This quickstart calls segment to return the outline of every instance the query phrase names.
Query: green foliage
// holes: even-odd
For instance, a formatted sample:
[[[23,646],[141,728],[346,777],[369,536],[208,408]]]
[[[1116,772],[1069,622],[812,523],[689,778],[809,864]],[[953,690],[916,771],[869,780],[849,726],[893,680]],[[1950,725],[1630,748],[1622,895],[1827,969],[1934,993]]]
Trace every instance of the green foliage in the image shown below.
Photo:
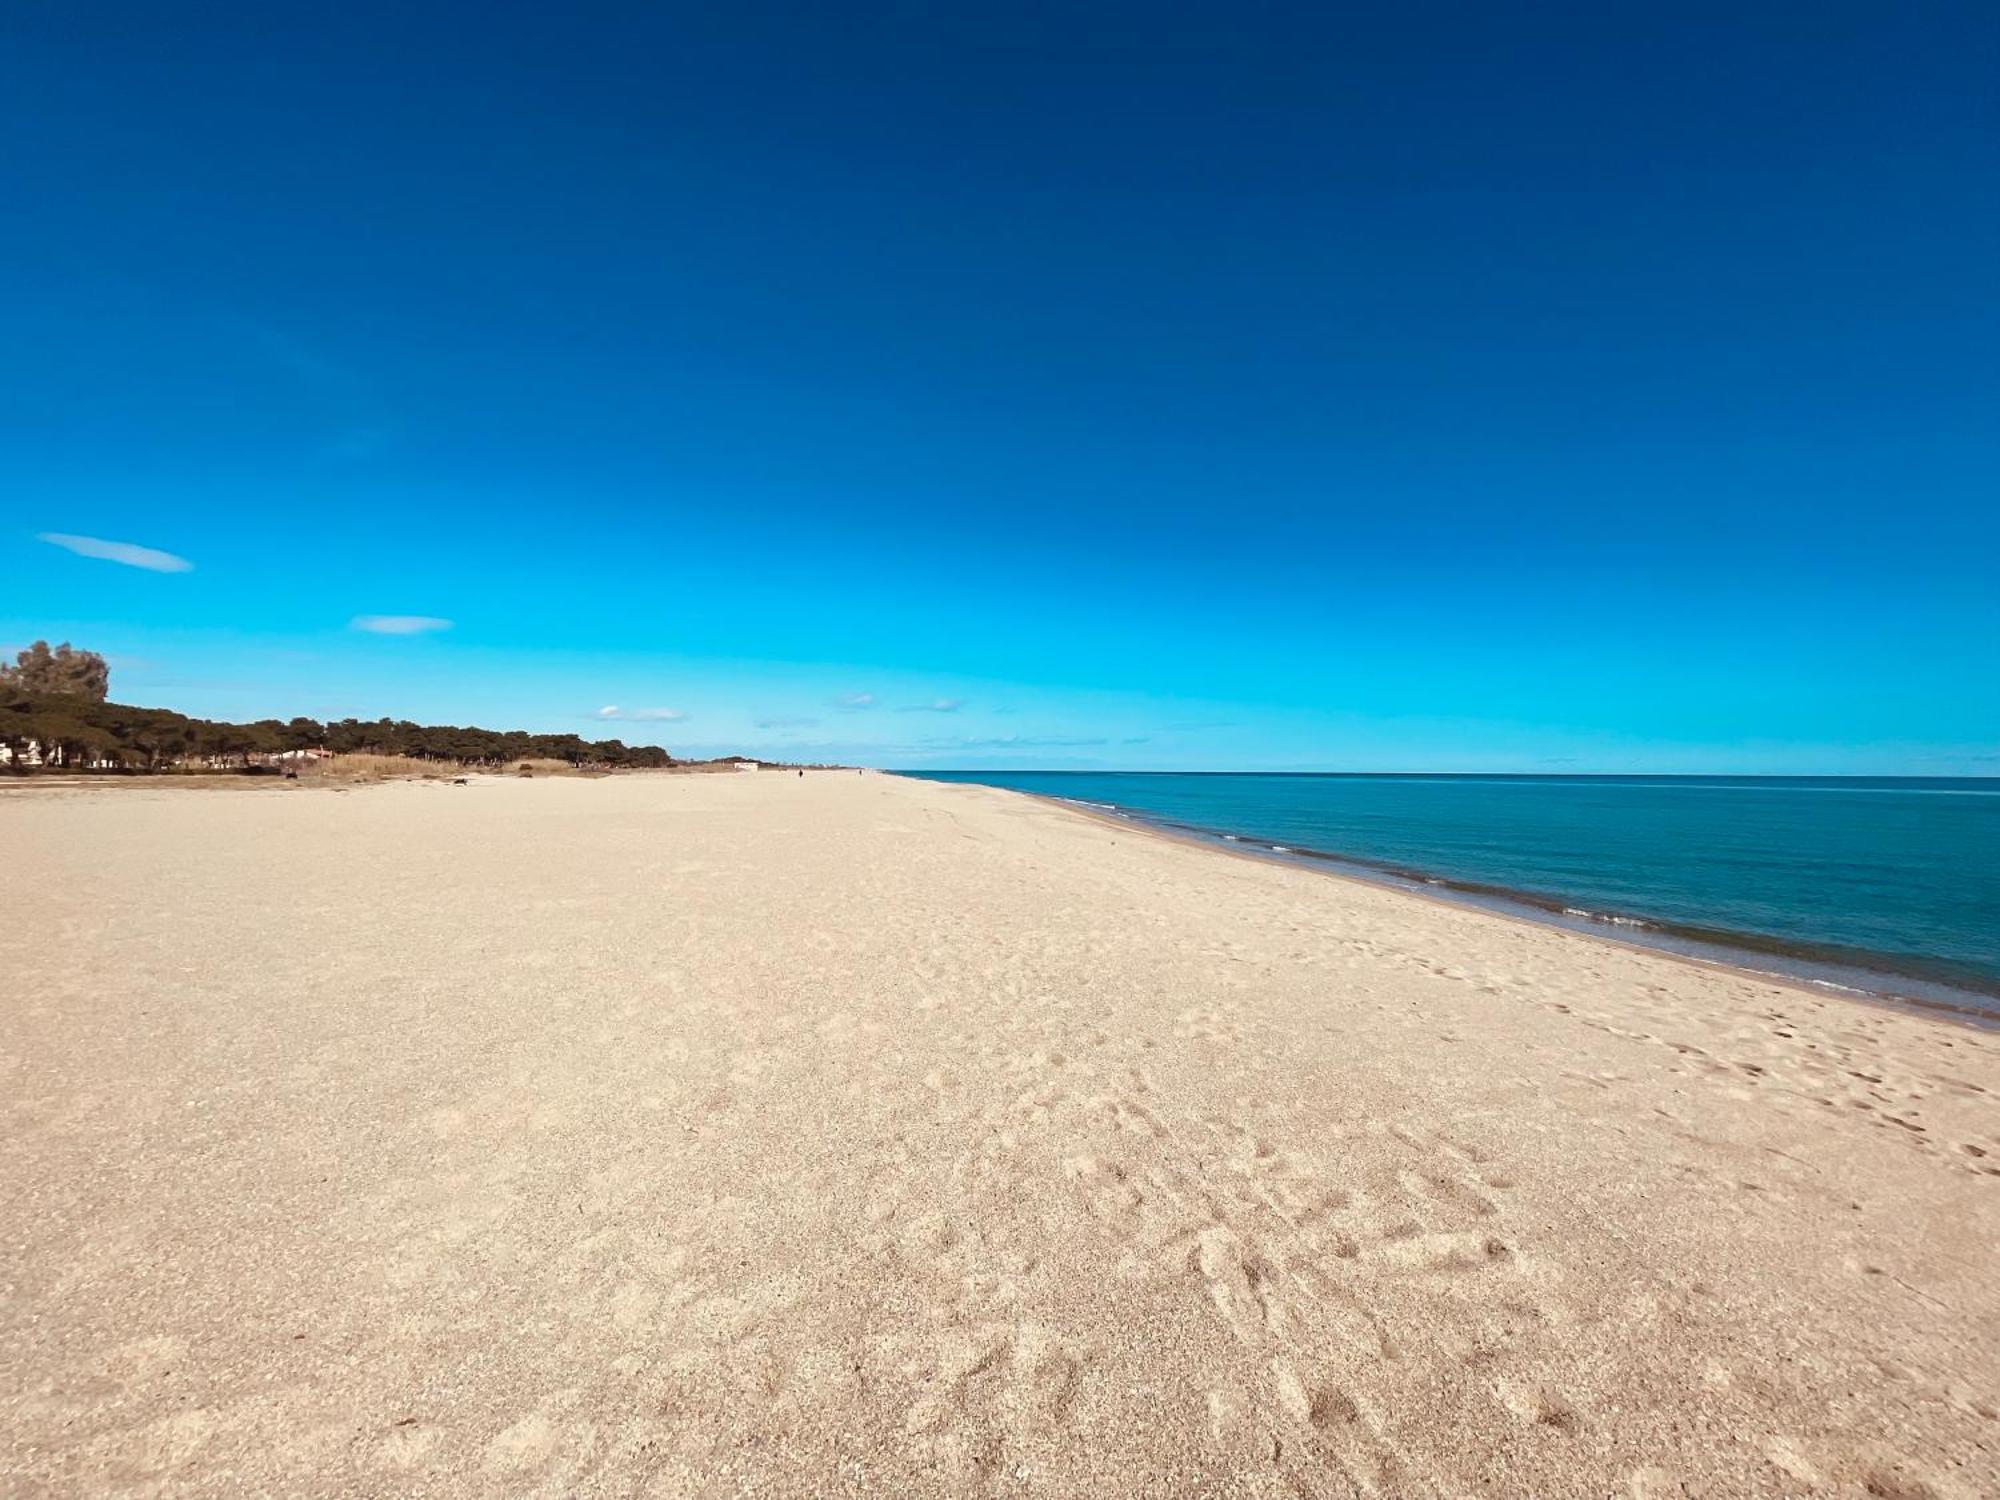
[[[32,646],[17,653],[15,666],[0,665],[0,688],[35,694],[72,696],[102,703],[108,696],[108,664],[100,654],[73,648],[67,641],[52,651],[45,640],[37,640]]]
[[[530,759],[559,760],[578,767],[661,768],[675,764],[667,751],[652,746],[628,746],[619,741],[588,742],[573,734],[540,734],[451,726],[422,726],[406,721],[350,719],[327,723],[305,718],[237,724],[191,718],[172,711],[114,704],[80,694],[29,691],[9,672],[0,678],[0,740],[19,763],[30,741],[71,766],[105,760],[132,769],[162,769],[184,763],[250,763],[288,751],[323,749],[338,753],[366,752],[431,760],[500,764]]]

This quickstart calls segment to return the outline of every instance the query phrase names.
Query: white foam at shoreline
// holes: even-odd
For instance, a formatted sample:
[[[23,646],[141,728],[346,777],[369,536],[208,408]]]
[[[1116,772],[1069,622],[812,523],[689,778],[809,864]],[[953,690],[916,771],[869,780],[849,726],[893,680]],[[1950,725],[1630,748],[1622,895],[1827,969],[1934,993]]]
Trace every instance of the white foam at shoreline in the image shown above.
[[[1560,914],[1605,924],[1644,930],[1656,930],[1654,923],[1634,917],[1600,913],[1572,906],[1564,906]]]

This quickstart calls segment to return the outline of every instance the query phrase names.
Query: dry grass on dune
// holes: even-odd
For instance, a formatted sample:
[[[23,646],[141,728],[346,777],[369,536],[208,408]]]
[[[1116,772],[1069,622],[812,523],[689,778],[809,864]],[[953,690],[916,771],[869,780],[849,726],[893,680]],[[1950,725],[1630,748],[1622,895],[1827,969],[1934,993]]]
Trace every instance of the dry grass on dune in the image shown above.
[[[368,753],[349,753],[323,760],[303,762],[300,767],[301,777],[334,782],[367,782],[399,779],[446,780],[466,773],[460,762],[420,759],[413,757]]]
[[[303,762],[300,768],[302,778],[341,782],[372,782],[394,780],[448,780],[469,774],[582,777],[605,774],[577,767],[563,760],[548,758],[513,759],[500,766],[365,752],[339,754],[327,760]]]
[[[499,770],[506,774],[544,776],[565,776],[582,777],[609,774],[603,771],[594,771],[576,766],[562,760],[547,758],[533,758],[509,762]]]

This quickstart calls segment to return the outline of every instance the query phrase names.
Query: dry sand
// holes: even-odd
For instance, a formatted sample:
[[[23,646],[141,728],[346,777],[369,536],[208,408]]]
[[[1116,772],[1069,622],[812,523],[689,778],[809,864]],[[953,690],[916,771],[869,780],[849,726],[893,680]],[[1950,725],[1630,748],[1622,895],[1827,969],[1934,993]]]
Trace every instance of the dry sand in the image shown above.
[[[2,795],[5,1157],[0,1183],[0,1491],[24,1495],[800,1495],[1979,1496],[2000,1492],[2000,1039],[1329,877],[1183,846],[1003,792],[841,774],[205,792],[143,788]]]

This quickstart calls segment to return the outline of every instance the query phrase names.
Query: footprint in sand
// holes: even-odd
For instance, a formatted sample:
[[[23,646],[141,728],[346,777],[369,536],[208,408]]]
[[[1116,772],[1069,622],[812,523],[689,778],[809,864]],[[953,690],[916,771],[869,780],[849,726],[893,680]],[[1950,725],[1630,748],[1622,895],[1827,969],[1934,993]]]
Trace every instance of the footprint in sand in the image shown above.
[[[1238,1340],[1248,1345],[1260,1342],[1269,1333],[1278,1333],[1288,1326],[1287,1308],[1270,1291],[1271,1270],[1259,1257],[1246,1257],[1235,1232],[1219,1224],[1196,1234],[1195,1261],[1217,1311]]]
[[[1308,1384],[1289,1361],[1279,1359],[1270,1364],[1270,1374],[1278,1406],[1298,1425],[1320,1431],[1352,1426],[1361,1422],[1361,1413],[1354,1400],[1338,1387],[1330,1384]]]
[[[520,1473],[545,1463],[553,1451],[555,1443],[554,1427],[543,1413],[535,1412],[519,1420],[494,1437],[485,1450],[484,1465],[489,1471],[497,1473]]]
[[[1583,1431],[1584,1423],[1575,1406],[1559,1391],[1549,1384],[1502,1381],[1494,1391],[1503,1406],[1524,1423],[1551,1430],[1564,1436],[1573,1436]]]

